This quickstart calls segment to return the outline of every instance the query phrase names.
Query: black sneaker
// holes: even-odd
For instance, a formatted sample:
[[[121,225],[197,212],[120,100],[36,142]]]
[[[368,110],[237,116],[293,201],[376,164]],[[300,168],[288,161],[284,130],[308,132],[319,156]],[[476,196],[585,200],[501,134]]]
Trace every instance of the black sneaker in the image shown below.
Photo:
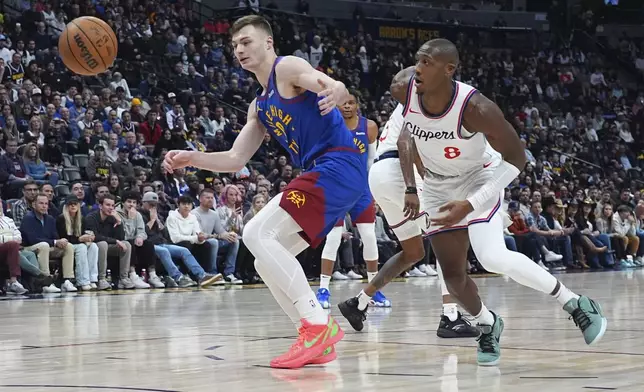
[[[477,338],[480,334],[480,330],[474,326],[471,325],[469,321],[463,318],[461,313],[458,311],[458,318],[453,322],[446,316],[442,314],[437,332],[437,336],[443,338]]]
[[[366,314],[368,306],[363,310],[358,310],[358,298],[354,297],[347,300],[337,305],[342,314],[356,331],[361,331],[364,327],[364,322],[366,319]]]

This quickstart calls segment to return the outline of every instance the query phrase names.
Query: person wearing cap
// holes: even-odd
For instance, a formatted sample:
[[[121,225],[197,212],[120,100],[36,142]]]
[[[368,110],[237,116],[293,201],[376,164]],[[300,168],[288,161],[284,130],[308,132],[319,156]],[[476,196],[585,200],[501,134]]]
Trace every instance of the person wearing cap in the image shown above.
[[[199,263],[187,248],[169,243],[162,218],[158,215],[157,206],[159,199],[158,195],[154,192],[149,191],[144,194],[142,200],[142,207],[139,211],[141,214],[146,225],[146,231],[149,240],[153,242],[156,254],[163,265],[169,276],[166,280],[166,287],[188,287],[198,285],[189,276],[182,274],[172,259],[180,259],[197,280],[200,287],[206,287],[222,279],[222,274],[213,274],[205,272]]]
[[[558,209],[563,209],[563,204],[560,200],[550,197],[546,197],[543,201],[544,206],[542,215],[546,222],[550,234],[550,238],[548,241],[550,249],[558,249],[563,256],[562,261],[564,268],[569,269],[573,267],[573,258],[571,234],[574,232],[574,228],[564,228],[560,222],[556,218]],[[559,265],[555,269],[563,269]]]
[[[56,227],[56,219],[47,214],[49,202],[47,195],[43,194],[37,194],[32,210],[27,213],[22,220],[20,228],[25,249],[30,250],[37,250],[38,256],[38,260],[41,269],[48,275],[50,258],[62,257],[62,274],[64,282],[61,286],[62,292],[74,292],[78,291],[71,281],[75,278],[74,267],[74,249],[71,243],[66,239],[59,237]],[[44,242],[47,246],[42,246]]]
[[[107,181],[111,172],[112,165],[106,156],[105,147],[101,144],[97,144],[94,148],[94,156],[89,160],[85,169],[88,178],[92,181],[98,181],[103,182]]]
[[[129,160],[129,156],[130,150],[126,147],[120,147],[118,153],[118,159],[111,165],[112,173],[117,175],[122,178],[130,177],[134,177],[134,168],[132,164]]]
[[[80,201],[76,197],[72,195],[65,200],[63,211],[56,219],[56,225],[58,234],[60,238],[67,239],[74,249],[76,284],[83,291],[89,291],[98,289],[98,259],[100,254],[105,258],[107,255],[107,242],[95,243],[95,236],[93,232],[86,230],[83,226],[83,221],[80,210]],[[99,245],[103,249],[99,253]],[[104,284],[102,286],[104,290]]]

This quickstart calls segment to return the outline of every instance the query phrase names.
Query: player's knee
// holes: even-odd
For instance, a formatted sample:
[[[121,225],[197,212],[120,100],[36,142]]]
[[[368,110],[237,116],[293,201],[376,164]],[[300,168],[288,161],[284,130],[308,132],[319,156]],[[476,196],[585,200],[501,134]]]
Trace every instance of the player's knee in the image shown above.
[[[419,235],[402,241],[403,255],[405,260],[411,265],[415,264],[421,260],[425,257],[425,251],[421,236]]]
[[[363,256],[365,260],[378,260],[378,250],[377,241],[375,233],[375,224],[358,224],[357,227],[364,246],[363,249]]]
[[[326,240],[325,245],[322,252],[322,258],[329,260],[335,260],[336,258],[337,252],[340,246],[342,237],[343,227],[339,226],[332,229],[327,236]]]

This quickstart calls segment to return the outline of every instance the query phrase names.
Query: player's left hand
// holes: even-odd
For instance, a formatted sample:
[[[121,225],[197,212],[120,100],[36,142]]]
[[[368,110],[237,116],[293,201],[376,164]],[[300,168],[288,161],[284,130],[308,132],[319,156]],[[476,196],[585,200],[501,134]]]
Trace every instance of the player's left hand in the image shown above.
[[[452,201],[440,207],[438,210],[439,213],[448,212],[447,215],[440,216],[430,219],[433,225],[449,227],[454,225],[465,219],[468,214],[474,210],[472,206],[466,199],[461,201]]]
[[[338,104],[342,103],[341,100],[345,98],[346,89],[343,83],[335,81],[331,86],[321,79],[318,79],[318,84],[324,89],[318,93],[318,97],[324,97],[318,104],[322,115],[325,115],[331,112]]]

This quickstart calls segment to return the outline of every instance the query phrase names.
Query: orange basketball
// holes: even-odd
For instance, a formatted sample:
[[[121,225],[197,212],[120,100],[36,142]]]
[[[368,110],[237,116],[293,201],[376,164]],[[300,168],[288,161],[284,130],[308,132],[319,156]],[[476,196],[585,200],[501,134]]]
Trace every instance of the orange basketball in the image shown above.
[[[87,76],[91,76],[99,74],[107,70],[113,63],[117,55],[118,43],[115,33],[107,23],[100,19],[88,16],[84,16],[75,19],[70,22],[60,36],[58,44],[59,52],[64,64],[74,73]]]

